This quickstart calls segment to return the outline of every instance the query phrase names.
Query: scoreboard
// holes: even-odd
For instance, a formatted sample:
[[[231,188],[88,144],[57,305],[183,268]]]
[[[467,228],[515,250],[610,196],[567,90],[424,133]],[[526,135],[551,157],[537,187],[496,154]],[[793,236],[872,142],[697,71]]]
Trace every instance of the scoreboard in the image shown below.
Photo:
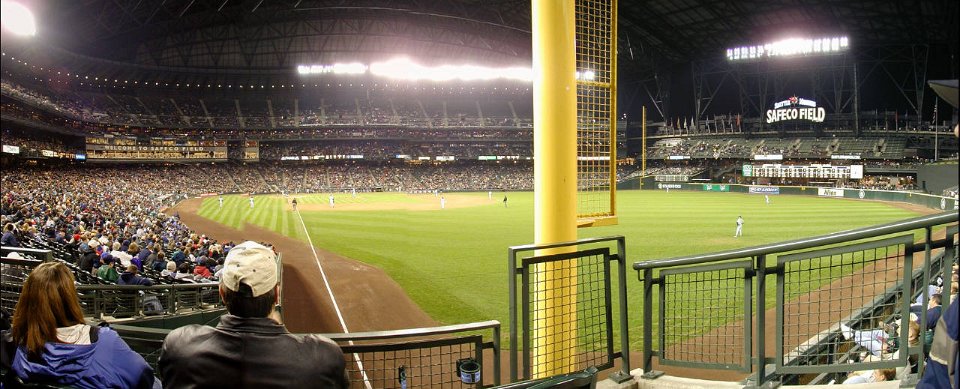
[[[849,179],[858,180],[863,178],[863,165],[848,165],[836,166],[828,164],[795,165],[779,164],[773,164],[751,165],[748,164],[743,166],[743,176],[748,177],[791,178],[837,179]]]

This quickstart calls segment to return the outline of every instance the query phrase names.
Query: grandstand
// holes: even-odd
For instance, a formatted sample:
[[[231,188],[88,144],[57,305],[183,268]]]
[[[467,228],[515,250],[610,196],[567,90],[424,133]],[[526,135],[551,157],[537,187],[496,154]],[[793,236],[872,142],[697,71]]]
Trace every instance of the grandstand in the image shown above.
[[[111,325],[155,369],[165,334],[185,324],[215,324],[224,313],[216,276],[230,247],[249,239],[274,247],[283,278],[280,314],[291,332],[322,333],[342,346],[352,387],[470,387],[463,364],[483,370],[477,387],[586,386],[706,387],[744,382],[747,387],[839,383],[867,370],[895,369],[898,385],[914,386],[927,368],[924,349],[897,331],[901,353],[889,355],[845,338],[844,325],[863,330],[904,325],[912,302],[924,326],[933,284],[946,299],[957,282],[957,110],[927,87],[928,80],[956,78],[958,2],[946,0],[909,4],[855,0],[840,2],[687,1],[683,2],[534,1],[549,8],[569,3],[578,17],[613,18],[615,26],[578,20],[576,30],[611,31],[615,38],[577,35],[575,83],[581,92],[604,83],[592,78],[602,55],[614,54],[613,99],[578,96],[580,106],[610,106],[611,139],[577,139],[579,150],[611,146],[607,154],[568,156],[570,161],[609,163],[616,171],[577,171],[573,197],[584,202],[589,191],[610,191],[610,210],[630,209],[625,227],[582,228],[569,239],[529,244],[546,205],[539,196],[546,180],[564,175],[544,166],[543,141],[561,134],[543,126],[544,99],[528,71],[537,52],[537,15],[529,2],[415,2],[305,0],[284,2],[92,0],[67,4],[25,2],[39,21],[36,36],[19,36],[5,22],[0,60],[1,225],[12,229],[4,238],[0,307],[16,316],[17,297],[32,269],[45,260],[64,263],[74,275],[86,321]],[[924,216],[828,231],[805,227],[810,219],[834,216],[812,200],[889,204]],[[740,211],[777,240],[731,240],[694,221],[710,217],[666,202],[667,193],[683,204],[705,201],[731,225]],[[623,237],[642,221],[652,229],[675,223],[650,219],[644,211],[659,207],[690,223],[665,234],[704,252],[667,252],[646,233]],[[567,344],[543,327],[544,297],[562,293],[573,284],[575,303],[563,305],[574,326]],[[120,285],[109,269],[133,263],[152,286]],[[427,234],[461,234],[473,239],[462,247],[418,247]],[[604,124],[581,113],[570,125],[606,135]],[[407,58],[423,67],[403,74],[397,58]],[[553,285],[553,265],[575,274]],[[462,254],[437,265],[436,256],[448,248]],[[362,234],[372,247],[342,247]],[[494,274],[509,285],[475,285]],[[755,194],[766,196],[768,208],[756,208]],[[494,258],[475,258],[486,250],[497,250]],[[612,4],[617,12],[588,10]],[[435,230],[438,219],[456,227]],[[470,290],[440,291],[445,284]],[[507,248],[509,275],[501,264]],[[775,207],[791,201],[791,212]]]

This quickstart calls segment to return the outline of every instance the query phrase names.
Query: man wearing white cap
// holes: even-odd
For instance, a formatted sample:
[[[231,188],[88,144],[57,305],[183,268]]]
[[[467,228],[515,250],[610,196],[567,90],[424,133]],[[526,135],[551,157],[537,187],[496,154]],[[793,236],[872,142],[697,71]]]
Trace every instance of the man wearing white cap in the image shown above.
[[[278,301],[278,281],[276,257],[272,250],[255,242],[247,241],[232,248],[227,255],[220,280],[220,296],[228,310],[216,328],[199,325],[188,325],[171,331],[165,339],[158,366],[163,386],[169,388],[213,387],[260,388],[299,388],[304,387],[346,388],[348,384],[343,353],[339,346],[327,338],[315,334],[297,335],[289,333],[283,325],[270,318]]]

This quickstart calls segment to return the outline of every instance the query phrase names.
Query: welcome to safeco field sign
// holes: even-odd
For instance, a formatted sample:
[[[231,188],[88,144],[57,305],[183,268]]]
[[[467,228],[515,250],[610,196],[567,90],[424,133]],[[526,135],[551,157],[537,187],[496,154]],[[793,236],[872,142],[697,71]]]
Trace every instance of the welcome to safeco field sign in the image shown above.
[[[782,121],[795,120],[806,120],[819,123],[824,121],[826,113],[824,107],[817,107],[816,101],[800,98],[793,96],[786,100],[776,103],[773,109],[766,111],[766,123],[774,123]]]

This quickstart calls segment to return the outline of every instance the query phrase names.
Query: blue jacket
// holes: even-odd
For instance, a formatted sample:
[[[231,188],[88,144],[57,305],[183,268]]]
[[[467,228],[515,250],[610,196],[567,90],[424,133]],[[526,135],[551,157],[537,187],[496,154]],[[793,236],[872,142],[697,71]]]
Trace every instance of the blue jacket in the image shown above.
[[[3,233],[2,237],[0,237],[0,245],[4,246],[13,247],[21,247],[16,237],[12,231],[8,231]]]
[[[152,286],[154,282],[149,278],[128,272],[121,273],[117,282],[118,285],[133,285]]]
[[[39,361],[28,361],[26,351],[23,347],[18,347],[12,365],[12,370],[26,382],[40,382],[82,388],[153,388],[155,379],[151,368],[142,357],[131,349],[112,328],[98,328],[98,339],[90,345],[79,345],[48,342]]]
[[[173,260],[179,267],[179,264],[183,262],[186,258],[185,254],[182,251],[178,250],[176,251],[175,251],[171,258],[172,262]]]

